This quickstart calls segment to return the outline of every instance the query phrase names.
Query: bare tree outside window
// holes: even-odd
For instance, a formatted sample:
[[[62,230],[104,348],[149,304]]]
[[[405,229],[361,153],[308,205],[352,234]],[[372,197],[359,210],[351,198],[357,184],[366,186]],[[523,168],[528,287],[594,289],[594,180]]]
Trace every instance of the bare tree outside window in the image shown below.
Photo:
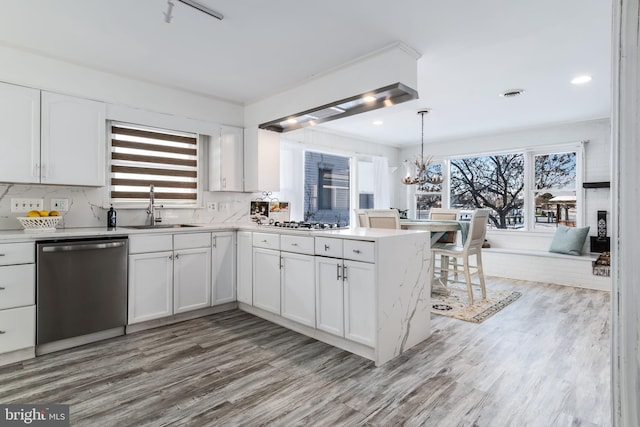
[[[522,228],[524,224],[523,208],[524,204],[524,154],[509,154],[457,159],[451,161],[451,206],[462,209],[491,208],[490,225],[500,229],[513,228]]]

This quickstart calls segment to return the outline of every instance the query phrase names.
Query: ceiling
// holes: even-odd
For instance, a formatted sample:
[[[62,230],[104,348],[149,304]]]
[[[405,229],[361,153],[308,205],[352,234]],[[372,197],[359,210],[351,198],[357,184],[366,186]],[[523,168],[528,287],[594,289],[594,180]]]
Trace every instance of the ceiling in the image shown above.
[[[418,100],[320,125],[333,131],[396,146],[414,145],[420,142],[419,109],[428,107],[433,110],[425,119],[425,142],[429,142],[558,123],[608,117],[610,108],[611,0],[548,0],[526,1],[502,0],[459,0],[455,1],[421,0],[326,0],[314,2],[295,0],[197,0],[225,16],[221,22],[174,0],[172,23],[166,24],[163,14],[167,9],[167,0],[5,0],[0,18],[0,43],[107,71],[242,104],[250,103],[279,93],[319,74],[396,42],[402,42],[422,54],[418,62]],[[580,74],[590,74],[594,79],[583,86],[572,85],[569,80]],[[512,88],[526,89],[525,94],[515,98],[500,98],[499,93]],[[373,126],[373,120],[383,120],[383,125]]]

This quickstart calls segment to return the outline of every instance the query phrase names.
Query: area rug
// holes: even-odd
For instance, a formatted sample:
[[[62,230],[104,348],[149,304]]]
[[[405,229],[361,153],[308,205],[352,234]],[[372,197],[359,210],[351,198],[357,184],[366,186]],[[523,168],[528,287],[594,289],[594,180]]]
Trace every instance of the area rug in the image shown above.
[[[520,292],[504,290],[495,290],[487,289],[487,299],[483,301],[479,289],[474,289],[474,305],[468,306],[468,296],[466,291],[460,291],[456,290],[450,291],[450,295],[432,294],[432,308],[431,312],[437,314],[475,323],[480,323],[503,309],[516,300],[521,296]]]

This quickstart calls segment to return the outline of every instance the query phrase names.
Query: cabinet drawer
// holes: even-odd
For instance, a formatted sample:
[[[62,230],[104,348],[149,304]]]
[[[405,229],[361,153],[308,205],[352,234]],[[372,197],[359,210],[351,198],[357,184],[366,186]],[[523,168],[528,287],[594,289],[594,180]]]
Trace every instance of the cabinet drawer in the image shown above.
[[[26,264],[35,262],[35,244],[31,242],[27,242],[23,243],[16,243],[0,244],[0,265]]]
[[[254,231],[252,243],[254,247],[280,250],[280,234],[262,233],[255,233]]]
[[[314,238],[307,236],[303,236],[281,235],[280,247],[282,251],[294,252],[296,253],[314,255]]]
[[[173,244],[174,250],[195,248],[210,247],[211,245],[211,233],[181,233],[173,235]]]
[[[4,309],[27,306],[35,304],[35,264],[27,264],[23,265],[17,265],[0,267],[0,309]]]
[[[344,248],[344,258],[359,261],[374,263],[375,259],[375,243],[373,242],[354,240],[344,240],[343,244]]]
[[[8,352],[25,348],[32,347],[35,345],[35,306],[24,307],[2,310],[0,310],[0,353]]]
[[[150,234],[148,235],[133,235],[129,237],[129,254],[168,251],[173,251],[173,244],[172,235],[168,234]]]
[[[315,237],[315,254],[321,256],[341,258],[343,257],[343,246],[342,239],[331,238],[321,237]]]

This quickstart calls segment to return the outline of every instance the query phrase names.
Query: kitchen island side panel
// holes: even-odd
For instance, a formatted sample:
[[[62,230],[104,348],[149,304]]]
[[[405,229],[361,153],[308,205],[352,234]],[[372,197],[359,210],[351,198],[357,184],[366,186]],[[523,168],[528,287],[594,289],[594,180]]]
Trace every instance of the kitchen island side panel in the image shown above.
[[[377,289],[377,328],[376,365],[379,366],[392,359],[430,336],[431,332],[431,301],[429,281],[430,275],[430,245],[429,232],[383,238],[378,241],[377,263],[378,268]]]

